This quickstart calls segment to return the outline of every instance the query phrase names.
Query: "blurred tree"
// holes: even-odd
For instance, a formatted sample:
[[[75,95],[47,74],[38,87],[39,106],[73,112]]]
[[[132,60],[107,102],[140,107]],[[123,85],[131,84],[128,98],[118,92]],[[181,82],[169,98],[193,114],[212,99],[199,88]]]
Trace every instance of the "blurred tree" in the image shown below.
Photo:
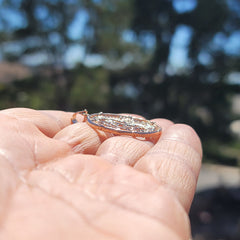
[[[7,39],[4,37],[0,38],[2,54],[4,59],[10,61],[21,61],[28,64],[34,64],[41,65],[44,70],[39,72],[50,72],[54,88],[52,88],[57,108],[64,110],[71,108],[71,98],[69,95],[73,87],[77,86],[84,89],[85,86],[73,82],[79,80],[74,73],[67,70],[66,57],[70,48],[80,47],[83,54],[80,60],[84,61],[90,55],[101,55],[104,59],[104,54],[111,56],[116,59],[122,54],[126,48],[121,39],[122,32],[126,29],[129,24],[131,10],[127,1],[124,0],[118,1],[107,0],[101,1],[70,0],[72,1],[56,0],[52,1],[46,0],[41,1],[23,0],[16,1],[12,0],[4,0],[0,3],[2,6],[0,17],[0,29],[3,29],[2,33],[7,34]],[[122,15],[122,12],[130,16]],[[14,18],[10,19],[9,14]],[[89,95],[94,94],[92,91]]]
[[[191,124],[197,131],[204,141],[210,157],[216,158],[220,147],[231,139],[229,128],[231,122],[235,117],[231,111],[231,98],[234,93],[239,93],[239,81],[236,85],[230,76],[234,72],[239,72],[240,48],[240,2],[236,0],[123,0],[34,0],[4,0],[0,3],[5,9],[0,15],[0,39],[1,43],[8,41],[6,47],[1,44],[2,53],[11,60],[21,60],[39,57],[45,58],[45,64],[51,73],[46,79],[54,81],[50,87],[55,93],[53,98],[56,108],[67,109],[78,106],[78,100],[94,109],[104,105],[109,111],[132,112],[142,114],[149,118],[162,116],[177,122],[183,122]],[[81,46],[83,50],[84,56],[81,60],[86,63],[89,56],[100,57],[103,68],[90,68],[79,64],[72,72],[66,68],[66,54],[69,48],[76,45]],[[6,11],[13,12],[18,21],[11,21]],[[106,96],[108,77],[111,90],[111,94]],[[46,85],[40,85],[40,90],[44,91]],[[110,102],[106,99],[111,96]]]
[[[68,48],[74,41],[69,35],[69,27],[73,21],[79,9],[78,1],[40,1],[22,0],[18,1],[10,0],[2,0],[2,10],[1,19],[5,30],[8,34],[8,41],[2,51],[4,59],[14,61],[19,60],[24,62],[36,64],[41,59],[40,64],[48,66],[48,71],[51,71],[51,77],[54,87],[54,94],[57,108],[66,109],[68,106],[68,97],[67,95],[72,85],[72,79],[70,75],[66,79],[65,60],[65,55]],[[13,19],[8,18],[10,13],[10,15]]]
[[[183,122],[192,125],[200,135],[206,146],[206,152],[209,157],[219,159],[218,151],[224,144],[229,143],[232,136],[229,127],[235,116],[231,111],[231,96],[240,90],[239,82],[235,84],[229,82],[229,75],[234,71],[239,72],[240,48],[240,37],[239,33],[240,25],[240,1],[215,0],[211,1],[205,0],[187,0],[183,1],[157,0],[137,0],[133,2],[134,8],[134,13],[130,30],[134,40],[141,47],[142,51],[147,53],[146,61],[136,65],[134,61],[122,70],[113,72],[111,78],[112,86],[116,91],[122,87],[126,90],[118,93],[122,96],[114,99],[113,110],[117,104],[119,112],[129,110],[151,117],[157,117],[161,116],[169,118],[177,122]],[[174,58],[178,58],[175,50],[180,45],[185,53],[185,62],[178,67]],[[136,94],[134,98],[129,97],[129,86],[134,87],[131,91]],[[233,46],[229,46],[233,38],[238,42]],[[179,32],[184,36],[176,37]],[[212,147],[211,141],[217,144]],[[148,52],[152,53],[150,57]]]
[[[44,82],[43,78],[52,81],[51,88],[55,107],[64,110],[71,108],[71,102],[70,93],[78,80],[74,72],[69,71],[66,61],[66,56],[70,48],[81,47],[86,57],[91,48],[94,39],[91,33],[91,29],[84,24],[88,18],[86,7],[84,1],[76,0],[67,1],[59,0],[50,1],[48,0],[38,0],[34,1],[30,0],[21,0],[17,1],[11,0],[3,0],[0,4],[2,5],[0,17],[0,29],[2,29],[2,34],[0,34],[1,50],[4,59],[8,61],[20,61],[27,64],[33,64],[38,66],[37,74],[35,74],[35,81],[33,78],[33,84],[39,80]],[[34,86],[28,85],[29,90],[33,91]],[[45,88],[43,83],[43,87],[40,83],[41,92]],[[84,88],[85,86],[77,84],[78,88]],[[9,14],[12,14],[13,19],[9,19]],[[52,106],[51,103],[46,106]],[[92,91],[89,95],[93,94]]]
[[[83,65],[84,64],[79,64],[73,71],[74,76],[76,80],[70,93],[70,102],[73,109],[79,109],[79,103],[81,103],[82,109],[86,108],[92,112],[99,112],[99,108],[102,111],[107,111],[108,106],[109,94],[108,71],[102,67],[94,67],[90,68]]]

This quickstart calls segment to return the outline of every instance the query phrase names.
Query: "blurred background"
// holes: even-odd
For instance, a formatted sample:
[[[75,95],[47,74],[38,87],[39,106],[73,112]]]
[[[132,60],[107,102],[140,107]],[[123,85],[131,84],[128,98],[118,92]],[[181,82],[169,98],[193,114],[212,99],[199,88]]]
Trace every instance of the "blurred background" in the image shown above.
[[[190,214],[194,240],[208,240],[212,239],[231,240],[240,239],[240,148],[240,0],[86,0],[0,0],[0,109],[15,107],[28,107],[38,109],[56,109],[68,111],[75,111],[87,108],[89,112],[129,112],[143,115],[147,118],[163,117],[178,122],[189,124],[195,129],[202,139],[204,152],[204,164],[201,172],[196,196]]]

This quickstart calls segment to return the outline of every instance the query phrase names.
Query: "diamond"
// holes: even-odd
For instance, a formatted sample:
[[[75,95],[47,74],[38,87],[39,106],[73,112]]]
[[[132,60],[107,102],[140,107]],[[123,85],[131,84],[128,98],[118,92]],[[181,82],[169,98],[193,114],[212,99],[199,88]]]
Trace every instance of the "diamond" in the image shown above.
[[[87,110],[86,110],[75,113],[72,118],[72,123],[77,122],[76,117],[78,113],[83,115],[85,120],[89,125],[95,129],[97,129],[119,135],[129,135],[135,137],[145,137],[160,136],[162,130],[160,126],[156,123],[152,121],[139,118],[128,115],[122,115],[109,113],[105,113],[99,112],[101,113],[88,114]]]

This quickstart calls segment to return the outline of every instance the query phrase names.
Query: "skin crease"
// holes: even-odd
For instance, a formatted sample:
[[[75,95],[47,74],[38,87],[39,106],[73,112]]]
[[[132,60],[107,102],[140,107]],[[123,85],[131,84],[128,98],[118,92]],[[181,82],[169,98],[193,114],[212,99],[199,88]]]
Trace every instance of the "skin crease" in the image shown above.
[[[57,111],[38,111],[30,109],[18,108],[0,111],[0,239],[13,240],[33,240],[48,239],[55,240],[72,239],[96,240],[145,239],[152,240],[163,239],[178,240],[191,238],[188,213],[194,194],[201,164],[202,152],[200,140],[192,128],[186,125],[175,124],[165,119],[154,119],[163,129],[161,137],[156,143],[144,141],[127,136],[115,136],[102,132],[96,131],[83,122],[70,125],[72,113]]]

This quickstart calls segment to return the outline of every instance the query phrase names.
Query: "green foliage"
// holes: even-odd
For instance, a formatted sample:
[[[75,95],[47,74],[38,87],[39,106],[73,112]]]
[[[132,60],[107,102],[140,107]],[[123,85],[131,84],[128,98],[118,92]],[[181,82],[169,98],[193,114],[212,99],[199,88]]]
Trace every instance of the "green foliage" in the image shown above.
[[[226,43],[231,40],[233,35],[239,33],[240,24],[239,1],[233,0],[192,0],[186,1],[193,6],[185,11],[184,6],[177,8],[185,1],[171,0],[75,0],[68,1],[58,0],[52,1],[10,0],[4,0],[0,4],[18,14],[20,19],[19,23],[9,20],[4,13],[0,15],[0,47],[3,58],[10,61],[22,61],[30,57],[44,56],[45,61],[40,62],[42,71],[37,71],[33,77],[0,85],[0,92],[1,96],[0,107],[24,106],[38,108],[52,108],[66,110],[79,110],[86,107],[91,111],[133,112],[144,115],[149,118],[160,117],[168,118],[176,122],[183,122],[192,125],[201,136],[206,150],[205,155],[211,159],[227,163],[228,150],[227,146],[235,141],[229,128],[231,122],[240,117],[231,112],[232,97],[239,92],[240,85],[229,82],[229,75],[233,72],[239,72],[240,53],[238,44],[228,44],[228,49]],[[65,58],[67,50],[76,45],[82,47],[83,53],[82,62],[87,62],[88,57],[99,56],[103,63],[101,67],[94,67],[82,64],[77,65],[72,69],[67,68]],[[177,45],[181,46],[185,53],[186,62],[179,67],[171,60],[178,55],[173,56],[177,39]],[[177,33],[183,28],[185,40],[176,37]],[[231,155],[228,160],[232,164],[238,160]],[[73,25],[79,34],[72,34]],[[236,146],[235,142],[232,147]]]
[[[74,70],[75,80],[72,88],[69,93],[70,97],[70,102],[73,109],[81,110],[87,108],[91,112],[98,112],[100,108],[103,111],[107,109],[109,96],[109,92],[108,73],[104,68],[100,67],[92,68],[90,69],[82,65],[78,65]]]
[[[84,36],[90,44],[88,49],[90,53],[99,53],[103,55],[112,59],[119,59],[128,49],[132,50],[133,44],[127,43],[122,40],[122,35],[128,28],[130,24],[133,12],[132,0],[127,1],[125,0],[113,0],[91,1],[84,1],[88,14],[88,18],[87,27],[89,30]],[[91,31],[90,35],[89,31]]]
[[[55,100],[52,92],[54,87],[48,79],[44,78],[38,78],[33,77],[24,79],[13,82],[9,84],[2,84],[0,90],[1,99],[0,104],[0,109],[15,107],[26,107],[38,109],[49,109],[56,108]],[[43,99],[43,92],[45,97]]]
[[[235,53],[234,57],[224,49],[224,45],[218,46],[215,42],[220,33],[226,36],[226,38],[238,30],[238,24],[240,16],[234,13],[229,1],[197,1],[196,7],[190,11],[180,13],[174,7],[173,1],[163,0],[158,1],[154,0],[145,1],[141,0],[134,1],[135,10],[133,18],[132,29],[138,37],[137,40],[143,48],[146,44],[144,37],[149,36],[154,40],[154,51],[146,66],[143,68],[136,67],[134,71],[131,67],[124,68],[121,72],[114,72],[111,78],[111,82],[113,89],[117,89],[125,82],[131,82],[135,89],[138,93],[135,99],[135,103],[123,105],[124,100],[117,99],[122,111],[127,111],[129,106],[134,107],[135,112],[152,117],[157,117],[162,116],[171,119],[176,122],[183,122],[192,125],[200,135],[204,143],[212,139],[217,141],[219,146],[224,146],[228,144],[232,138],[229,127],[234,117],[231,111],[231,96],[239,92],[239,85],[230,85],[227,80],[228,74],[234,71],[239,71],[239,67],[236,65],[240,57],[240,53]],[[188,58],[188,63],[183,70],[174,68],[169,60],[173,37],[180,26],[184,26],[188,29],[189,39],[186,49]],[[228,162],[227,156],[222,154],[215,144],[215,154],[210,154],[211,152],[207,147],[205,154],[216,161],[223,157],[226,160],[221,162]],[[201,62],[201,54],[208,54],[210,61]],[[235,8],[239,7],[239,2],[234,2]],[[113,102],[113,110],[116,102]],[[236,155],[233,161],[237,161]],[[125,99],[129,98],[126,94]]]

